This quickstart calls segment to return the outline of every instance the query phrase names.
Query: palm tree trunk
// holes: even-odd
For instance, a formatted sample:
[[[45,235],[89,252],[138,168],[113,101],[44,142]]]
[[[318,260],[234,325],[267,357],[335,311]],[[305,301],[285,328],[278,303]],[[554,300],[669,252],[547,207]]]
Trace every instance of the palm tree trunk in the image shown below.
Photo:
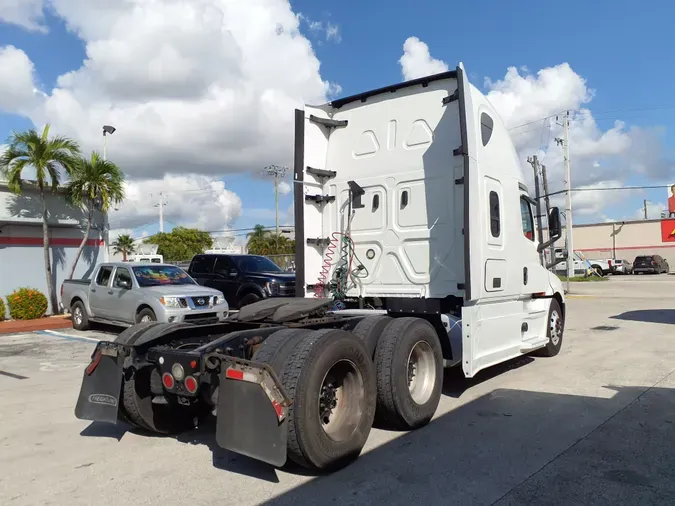
[[[123,257],[123,261],[126,262],[127,260],[127,250],[125,249],[122,250]]]
[[[44,256],[47,287],[48,294],[51,306],[52,314],[58,314],[58,304],[55,287],[53,281],[49,245],[49,234],[48,221],[47,204],[45,198],[44,191],[41,187],[40,192],[40,196],[43,208],[43,238]]]
[[[88,241],[93,219],[93,201],[91,201],[88,216],[87,226],[86,231],[77,251],[77,253],[72,265],[69,278],[73,278],[77,264],[87,241]]]

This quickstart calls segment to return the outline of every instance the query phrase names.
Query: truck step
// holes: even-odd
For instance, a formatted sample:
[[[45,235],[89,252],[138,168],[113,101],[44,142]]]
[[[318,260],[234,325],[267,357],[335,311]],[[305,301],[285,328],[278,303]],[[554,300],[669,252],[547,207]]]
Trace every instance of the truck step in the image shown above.
[[[542,337],[536,337],[528,340],[521,343],[520,352],[525,353],[535,350],[544,346],[548,343],[549,339],[546,335]]]

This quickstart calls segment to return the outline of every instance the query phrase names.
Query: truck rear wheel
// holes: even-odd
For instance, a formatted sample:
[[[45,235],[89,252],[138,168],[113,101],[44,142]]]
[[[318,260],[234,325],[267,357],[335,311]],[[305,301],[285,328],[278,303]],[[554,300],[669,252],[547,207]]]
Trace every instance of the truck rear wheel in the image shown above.
[[[353,333],[363,341],[365,346],[368,351],[371,358],[374,358],[376,348],[379,339],[387,325],[392,322],[393,318],[383,315],[379,315],[375,316],[366,317],[357,324],[353,331]]]
[[[301,466],[322,471],[334,470],[343,467],[356,459],[361,452],[371,430],[375,409],[376,388],[374,366],[361,340],[349,332],[332,329],[305,332],[281,331],[274,334],[279,341],[283,340],[276,354],[265,355],[262,347],[253,359],[268,358],[265,362],[273,366],[276,372],[281,370],[280,378],[287,393],[293,402],[289,410],[288,447],[288,457]]]
[[[424,319],[411,317],[395,318],[385,329],[379,341],[375,354],[375,363],[377,371],[377,419],[379,423],[394,428],[406,430],[417,428],[427,424],[436,412],[441,395],[443,376],[442,350],[435,328]]]

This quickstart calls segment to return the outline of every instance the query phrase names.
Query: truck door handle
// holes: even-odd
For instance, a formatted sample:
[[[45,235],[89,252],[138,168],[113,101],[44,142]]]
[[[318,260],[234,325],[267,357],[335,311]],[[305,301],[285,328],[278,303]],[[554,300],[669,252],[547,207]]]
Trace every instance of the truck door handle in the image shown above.
[[[528,271],[527,267],[524,267],[523,270],[523,279],[524,285],[527,285],[528,281]]]
[[[96,289],[94,288],[91,289],[92,292],[96,292]]]
[[[115,292],[113,290],[109,290],[108,293],[108,294],[112,294]]]

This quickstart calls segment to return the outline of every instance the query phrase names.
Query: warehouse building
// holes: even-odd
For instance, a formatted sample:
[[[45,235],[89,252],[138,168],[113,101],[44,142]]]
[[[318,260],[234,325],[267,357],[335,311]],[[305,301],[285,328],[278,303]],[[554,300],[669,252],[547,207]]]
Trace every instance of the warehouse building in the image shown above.
[[[39,290],[48,296],[45,276],[42,221],[42,206],[36,186],[26,181],[22,195],[15,195],[8,188],[6,183],[0,181],[0,296],[6,301],[5,297],[19,287],[31,287]],[[86,215],[82,210],[69,206],[66,202],[63,189],[59,189],[56,193],[46,192],[46,199],[53,278],[58,294],[62,282],[69,274],[77,249],[81,243],[86,226]],[[95,213],[92,230],[75,272],[75,277],[88,277],[99,263],[106,260],[103,236],[101,232],[104,218],[101,213]]]
[[[583,252],[584,256],[589,259],[608,259],[615,258],[633,262],[637,256],[648,255],[659,255],[666,259],[675,273],[675,219],[655,219],[649,220],[611,222],[573,226],[573,245],[575,250]],[[563,237],[556,245],[564,248],[564,232]]]

